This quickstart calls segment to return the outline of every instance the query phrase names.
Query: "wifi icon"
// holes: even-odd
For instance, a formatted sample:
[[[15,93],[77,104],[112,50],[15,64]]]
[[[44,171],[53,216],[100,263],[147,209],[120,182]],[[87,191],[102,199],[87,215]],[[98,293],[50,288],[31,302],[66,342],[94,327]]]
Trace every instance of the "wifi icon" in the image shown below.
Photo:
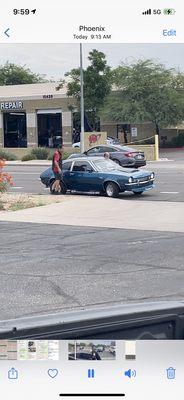
[[[151,9],[149,9],[141,13],[144,15],[151,15],[151,11],[152,13]]]

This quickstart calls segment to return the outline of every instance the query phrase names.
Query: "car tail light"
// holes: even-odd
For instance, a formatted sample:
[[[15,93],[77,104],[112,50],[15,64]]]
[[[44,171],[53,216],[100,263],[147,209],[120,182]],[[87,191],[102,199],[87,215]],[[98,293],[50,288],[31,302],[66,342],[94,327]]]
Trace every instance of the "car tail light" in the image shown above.
[[[128,157],[133,157],[133,153],[129,152],[124,153],[124,155]]]

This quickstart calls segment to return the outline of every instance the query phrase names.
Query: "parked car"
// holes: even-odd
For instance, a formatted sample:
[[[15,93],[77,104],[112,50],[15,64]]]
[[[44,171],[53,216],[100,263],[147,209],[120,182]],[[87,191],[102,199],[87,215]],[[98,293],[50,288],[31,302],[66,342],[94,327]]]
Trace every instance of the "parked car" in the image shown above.
[[[119,139],[117,138],[112,137],[108,136],[107,139],[107,144],[119,144]]]
[[[134,169],[132,170],[123,168],[111,160],[98,157],[82,157],[75,159],[68,159],[63,162],[63,177],[61,183],[61,192],[64,193],[68,191],[73,192],[96,192],[105,194],[109,197],[118,197],[119,193],[127,191],[133,192],[135,194],[140,195],[145,191],[153,188],[154,184],[154,172],[150,172],[145,170],[141,170]],[[50,167],[40,175],[41,182],[48,187],[50,186],[50,190],[52,194],[52,185],[54,181],[54,175],[51,167]]]
[[[136,168],[147,165],[146,164],[146,158],[144,152],[125,146],[119,145],[101,145],[91,148],[83,153],[73,154],[68,157],[71,158],[77,158],[83,156],[101,156],[103,157],[105,152],[108,152],[110,154],[110,158],[117,163],[122,166],[127,167],[132,167]]]
[[[107,139],[106,144],[108,145],[115,144],[119,144],[119,139],[108,136]],[[72,147],[75,148],[80,148],[80,142],[75,142],[77,143],[73,143]]]

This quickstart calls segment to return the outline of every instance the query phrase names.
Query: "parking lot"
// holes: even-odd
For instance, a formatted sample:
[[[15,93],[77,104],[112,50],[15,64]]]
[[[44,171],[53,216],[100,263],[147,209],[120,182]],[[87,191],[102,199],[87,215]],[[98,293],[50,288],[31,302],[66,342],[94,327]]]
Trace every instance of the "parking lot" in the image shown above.
[[[184,249],[183,245],[184,233],[184,191],[183,187],[184,173],[184,164],[182,152],[162,154],[162,161],[148,164],[149,169],[153,169],[156,174],[156,184],[155,188],[138,199],[130,194],[122,194],[119,200],[95,196],[66,195],[67,200],[62,203],[22,211],[1,213],[0,284],[0,294],[1,304],[0,319],[6,318],[59,311],[70,309],[83,309],[87,307],[98,307],[104,305],[121,304],[160,300],[184,300],[183,284],[184,278]],[[14,174],[16,186],[12,190],[19,192],[31,192],[46,194],[38,179],[39,174],[43,167],[27,167],[11,166],[7,168]]]
[[[145,201],[159,201],[184,202],[184,186],[182,183],[184,179],[184,156],[183,158],[184,151],[180,150],[176,150],[178,151],[160,152],[161,161],[155,162],[148,162],[145,168],[155,172],[156,175],[155,188],[142,196]],[[40,173],[48,167],[44,166],[19,166],[13,165],[6,167],[6,171],[13,175],[14,185],[11,191],[13,192],[41,194],[44,195],[50,191],[44,187],[39,180]],[[129,193],[124,193],[119,197],[122,199],[126,198],[128,200],[135,201],[142,201],[142,198],[136,200],[133,195]]]

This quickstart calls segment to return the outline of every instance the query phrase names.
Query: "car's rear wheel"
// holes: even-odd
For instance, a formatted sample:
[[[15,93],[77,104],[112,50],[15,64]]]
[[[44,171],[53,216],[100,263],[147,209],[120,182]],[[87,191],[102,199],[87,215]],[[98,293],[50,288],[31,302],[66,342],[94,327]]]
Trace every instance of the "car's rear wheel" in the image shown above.
[[[107,196],[113,198],[118,197],[119,193],[119,188],[117,184],[113,182],[108,182],[105,187],[105,192]]]
[[[66,187],[62,181],[60,181],[60,192],[58,193],[63,194],[66,194]],[[55,180],[52,180],[50,183],[50,192],[51,194],[55,194],[58,192],[54,192],[56,191],[53,189],[53,184]]]
[[[137,196],[138,196],[142,195],[143,191],[138,192],[134,192],[133,190],[133,194]]]

